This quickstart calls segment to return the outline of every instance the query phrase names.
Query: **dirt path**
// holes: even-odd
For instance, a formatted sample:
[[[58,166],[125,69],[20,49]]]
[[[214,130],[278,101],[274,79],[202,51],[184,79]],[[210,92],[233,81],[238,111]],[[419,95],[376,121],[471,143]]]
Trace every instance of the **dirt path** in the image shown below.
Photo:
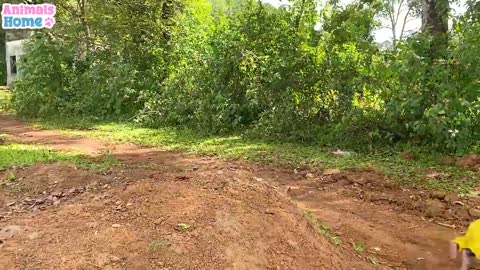
[[[121,165],[104,172],[87,171],[63,164],[40,164],[17,172],[18,190],[0,189],[0,235],[0,263],[2,269],[438,269],[456,269],[456,263],[447,259],[448,240],[455,236],[455,230],[435,224],[459,224],[459,232],[471,218],[463,207],[441,203],[440,212],[426,215],[433,217],[430,222],[424,216],[425,203],[430,199],[430,194],[416,190],[404,190],[389,183],[379,174],[371,171],[335,172],[298,171],[243,162],[226,162],[211,158],[194,156],[125,144],[115,145],[92,139],[66,137],[55,131],[35,130],[9,116],[0,116],[0,132],[8,134],[12,141],[47,144],[58,150],[80,150],[94,156],[108,150],[119,159]],[[319,221],[330,226],[329,234],[340,237],[323,236],[304,216],[304,209],[312,212]],[[0,183],[5,177],[6,172],[0,173]]]

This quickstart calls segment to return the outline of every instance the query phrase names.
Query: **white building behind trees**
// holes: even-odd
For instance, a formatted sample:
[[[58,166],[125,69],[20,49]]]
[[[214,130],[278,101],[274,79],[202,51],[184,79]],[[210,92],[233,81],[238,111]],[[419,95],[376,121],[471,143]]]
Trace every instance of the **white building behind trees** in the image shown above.
[[[15,80],[21,77],[22,73],[17,64],[24,54],[23,46],[30,34],[30,31],[11,30],[7,30],[6,32],[4,48],[5,48],[5,60],[4,62],[7,80],[7,85],[11,85]]]
[[[17,78],[21,76],[21,70],[18,68],[17,63],[20,60],[24,53],[23,52],[23,44],[25,40],[15,40],[13,41],[7,41],[6,44],[6,61],[7,85],[9,85],[17,79]]]

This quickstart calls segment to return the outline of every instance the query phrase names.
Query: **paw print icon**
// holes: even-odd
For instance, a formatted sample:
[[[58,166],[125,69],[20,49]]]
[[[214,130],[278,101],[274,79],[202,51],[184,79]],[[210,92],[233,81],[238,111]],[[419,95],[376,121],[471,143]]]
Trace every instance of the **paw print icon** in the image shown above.
[[[55,23],[55,18],[53,17],[47,17],[46,19],[45,17],[44,25],[46,28],[51,29]]]

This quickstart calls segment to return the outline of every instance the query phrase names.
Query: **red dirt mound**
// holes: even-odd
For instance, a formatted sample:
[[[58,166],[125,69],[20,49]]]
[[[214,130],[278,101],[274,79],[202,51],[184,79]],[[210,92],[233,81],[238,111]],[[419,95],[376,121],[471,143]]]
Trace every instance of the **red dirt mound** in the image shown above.
[[[341,252],[304,218],[302,212],[286,198],[278,194],[272,186],[251,178],[234,178],[232,174],[207,171],[183,175],[155,171],[151,179],[137,179],[133,173],[112,187],[107,186],[106,190],[84,188],[107,176],[99,177],[84,171],[61,165],[37,165],[32,168],[36,173],[24,178],[29,183],[43,183],[34,186],[38,199],[54,191],[57,195],[60,190],[52,190],[48,176],[55,172],[56,177],[67,189],[76,188],[75,196],[63,197],[60,204],[46,206],[40,209],[22,208],[24,213],[18,212],[6,214],[9,207],[4,207],[0,215],[5,217],[0,223],[0,227],[15,225],[21,228],[12,238],[4,237],[1,241],[0,264],[3,269],[250,269],[372,269],[372,265],[346,252]]]

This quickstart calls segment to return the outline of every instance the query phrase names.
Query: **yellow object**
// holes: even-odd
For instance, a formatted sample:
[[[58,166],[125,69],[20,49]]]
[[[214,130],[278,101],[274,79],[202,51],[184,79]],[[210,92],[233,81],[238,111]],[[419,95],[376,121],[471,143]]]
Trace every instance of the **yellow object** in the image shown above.
[[[480,219],[475,221],[470,224],[465,235],[460,237],[457,237],[452,241],[458,244],[459,250],[460,252],[464,250],[465,249],[469,249],[474,253],[477,258],[480,258]]]

